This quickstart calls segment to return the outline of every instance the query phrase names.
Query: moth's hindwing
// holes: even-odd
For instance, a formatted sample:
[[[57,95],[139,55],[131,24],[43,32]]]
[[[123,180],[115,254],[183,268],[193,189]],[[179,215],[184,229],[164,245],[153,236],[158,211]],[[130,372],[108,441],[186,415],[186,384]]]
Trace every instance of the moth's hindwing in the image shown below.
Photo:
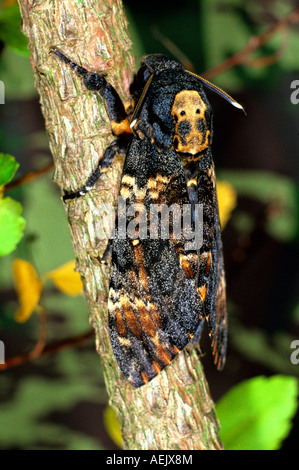
[[[203,246],[199,256],[198,275],[198,285],[197,287],[201,297],[204,302],[205,318],[207,320],[214,362],[218,370],[222,370],[225,363],[227,342],[227,322],[226,299],[226,290],[224,266],[220,223],[216,187],[216,181],[213,163],[208,171],[211,184],[210,193],[211,211],[213,219],[210,225],[211,229],[209,235],[206,235],[206,240],[210,235],[211,239],[211,248]]]

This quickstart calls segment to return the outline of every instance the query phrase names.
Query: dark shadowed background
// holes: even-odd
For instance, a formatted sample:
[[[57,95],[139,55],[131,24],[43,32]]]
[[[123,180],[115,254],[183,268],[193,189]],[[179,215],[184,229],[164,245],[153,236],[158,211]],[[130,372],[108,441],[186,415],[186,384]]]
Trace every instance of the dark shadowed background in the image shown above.
[[[233,386],[245,379],[261,375],[269,376],[276,374],[299,376],[299,365],[291,362],[291,342],[299,338],[299,296],[298,177],[299,106],[291,102],[291,83],[299,78],[299,21],[282,32],[278,32],[244,62],[210,78],[212,82],[223,88],[246,108],[247,118],[214,93],[207,92],[214,111],[214,133],[213,152],[218,180],[230,182],[237,194],[237,204],[223,232],[229,317],[229,345],[227,363],[223,373],[216,372],[211,360],[209,342],[204,332],[202,341],[205,369],[213,398],[216,402]],[[98,356],[92,338],[85,346],[69,348],[0,373],[0,449],[117,449],[103,423],[103,414],[108,402]],[[199,75],[230,57],[299,6],[295,1],[269,0],[189,0],[185,2],[170,0],[144,2],[125,0],[137,67],[143,54],[160,52],[180,60],[185,55]],[[67,223],[59,192],[52,180],[51,171],[29,184],[11,191],[8,195],[22,203],[26,226],[24,237],[14,252],[0,259],[0,338],[5,344],[6,358],[31,350],[38,336],[39,323],[36,313],[25,323],[19,324],[13,319],[18,300],[12,282],[11,265],[15,257],[29,260],[41,275],[72,259],[73,255]],[[17,177],[46,165],[51,159],[29,58],[16,52],[2,41],[0,57],[0,78],[5,86],[5,104],[0,105],[0,151],[12,154],[20,164]],[[48,320],[48,342],[78,335],[89,329],[87,308],[82,297],[69,297],[61,293],[49,282],[44,293]],[[299,436],[299,417],[297,413],[291,432],[282,444],[282,449],[296,449]],[[0,2],[2,10],[9,2]]]

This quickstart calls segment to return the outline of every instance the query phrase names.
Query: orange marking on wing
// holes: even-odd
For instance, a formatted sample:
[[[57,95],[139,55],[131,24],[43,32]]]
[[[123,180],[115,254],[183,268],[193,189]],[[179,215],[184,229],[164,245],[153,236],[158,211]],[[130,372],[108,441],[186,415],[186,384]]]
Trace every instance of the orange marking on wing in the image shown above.
[[[195,273],[194,272],[191,266],[191,265],[185,255],[181,254],[179,255],[180,259],[180,264],[185,273],[186,277],[189,279],[194,278]]]
[[[148,383],[149,381],[149,377],[147,373],[143,372],[141,372],[141,374],[144,384]]]
[[[153,361],[152,366],[153,369],[155,373],[159,374],[161,371],[162,370],[160,365],[155,361]]]
[[[212,352],[215,358],[216,352],[216,348],[217,344],[215,340],[213,340],[212,343]]]
[[[119,309],[117,309],[115,310],[116,324],[117,331],[120,337],[125,337],[127,336],[127,330],[122,317],[121,313]]]
[[[201,287],[197,289],[202,301],[205,301],[207,290],[206,284]]]
[[[214,356],[214,363],[217,367],[218,368],[220,364],[219,365],[219,361],[220,363],[218,353],[219,352],[215,351]]]
[[[211,254],[211,250],[208,254],[206,265],[205,273],[207,277],[209,275],[210,271],[212,258]]]
[[[143,247],[139,244],[134,247],[134,251],[137,264],[138,268],[138,276],[144,289],[148,290],[148,278],[144,264],[144,258],[142,248]]]
[[[156,344],[157,350],[157,355],[158,357],[165,365],[170,363],[171,361],[172,360],[170,355],[166,349],[159,343]]]
[[[157,325],[156,325],[146,309],[146,308],[142,300],[136,300],[136,305],[138,309],[139,313],[140,322],[142,327],[147,335],[154,337],[157,331]]]
[[[161,316],[158,311],[157,307],[153,304],[149,304],[149,314],[157,328],[162,328],[163,324],[163,320]]]
[[[131,270],[127,273],[129,280],[130,278],[130,281],[132,285],[136,285],[138,284],[138,280],[135,272]]]
[[[123,309],[125,321],[127,325],[127,326],[138,339],[141,339],[142,333],[142,331],[141,326],[132,309],[128,299],[125,297],[121,297],[120,301]]]

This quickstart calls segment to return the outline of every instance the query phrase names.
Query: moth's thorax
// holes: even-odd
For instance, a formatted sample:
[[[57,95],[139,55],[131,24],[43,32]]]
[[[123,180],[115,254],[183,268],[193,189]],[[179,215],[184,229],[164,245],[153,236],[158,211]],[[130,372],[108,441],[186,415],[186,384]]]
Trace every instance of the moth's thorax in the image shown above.
[[[198,91],[192,90],[183,90],[176,94],[172,107],[171,113],[175,123],[175,132],[173,140],[173,147],[176,151],[193,155],[198,154],[206,150],[210,143],[211,132],[207,120],[207,106],[201,97]]]

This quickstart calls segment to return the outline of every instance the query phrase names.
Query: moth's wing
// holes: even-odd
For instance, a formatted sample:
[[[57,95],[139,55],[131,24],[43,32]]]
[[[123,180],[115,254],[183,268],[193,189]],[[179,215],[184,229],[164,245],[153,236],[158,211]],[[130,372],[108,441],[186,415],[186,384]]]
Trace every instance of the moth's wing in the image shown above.
[[[221,232],[217,196],[215,186],[214,224],[211,257],[212,261],[210,275],[207,284],[207,294],[204,308],[208,325],[211,342],[211,346],[215,364],[218,370],[222,370],[225,364],[227,344],[227,320],[226,297],[226,287],[223,254]]]
[[[131,242],[128,240],[115,246],[112,258],[109,300],[109,323],[112,346],[120,368],[129,382],[135,387],[139,387],[154,378],[189,342],[202,322],[202,317],[194,280],[187,279],[179,264],[177,255],[169,241],[142,240],[138,245],[138,249],[130,247]],[[126,261],[125,265],[119,265],[121,251],[125,252]]]
[[[120,368],[128,381],[136,388],[153,379],[190,341],[203,321],[202,314],[202,306],[196,288],[196,271],[192,270],[189,257],[180,256],[180,248],[171,237],[164,239],[141,238],[137,240],[116,238],[113,244],[111,264],[110,287],[108,308],[111,343]],[[156,174],[154,148],[151,152],[152,159],[148,164],[146,159],[137,159],[143,149],[139,148],[139,153],[132,148],[129,158],[134,157],[138,163],[130,174],[126,174],[130,169],[130,160],[127,163],[122,181],[123,194],[128,195],[128,200],[142,202],[148,210],[152,201],[159,203],[164,202],[168,207],[173,200],[179,203],[188,202],[187,188],[183,184],[184,177],[168,183],[174,173],[178,173],[181,166],[178,161],[177,168],[158,162],[159,173]],[[155,158],[174,162],[174,155],[168,156],[160,154]],[[137,147],[138,141],[132,144]]]

